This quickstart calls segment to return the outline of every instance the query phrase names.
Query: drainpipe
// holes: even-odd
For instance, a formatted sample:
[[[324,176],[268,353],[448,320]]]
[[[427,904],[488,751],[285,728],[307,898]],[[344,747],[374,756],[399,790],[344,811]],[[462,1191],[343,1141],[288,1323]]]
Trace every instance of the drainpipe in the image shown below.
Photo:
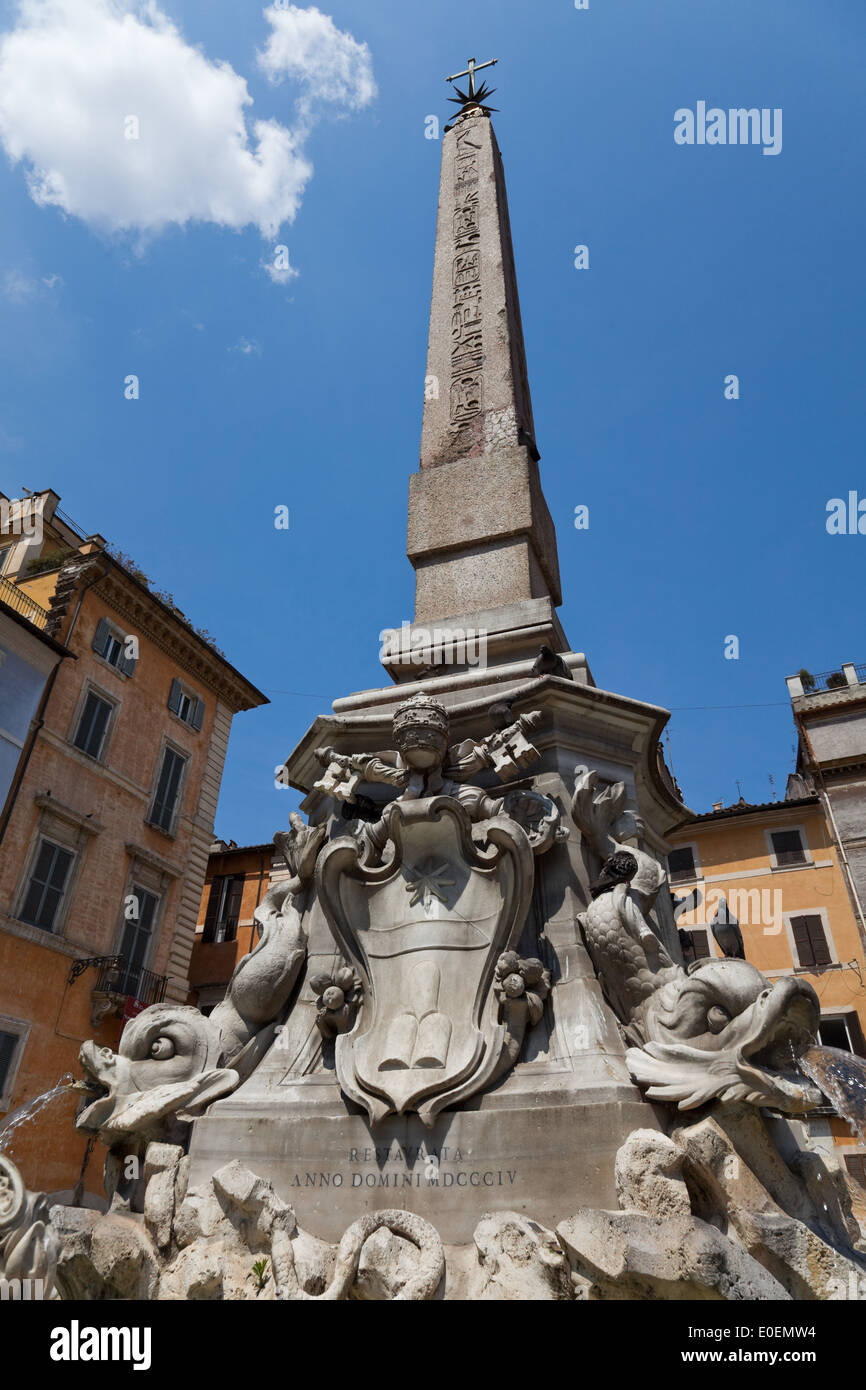
[[[861,942],[866,949],[866,920],[863,907],[855,883],[827,790],[822,768],[816,757],[804,725],[798,713],[794,711],[794,721],[809,757],[810,762],[816,773],[820,792],[849,888],[859,919]]]

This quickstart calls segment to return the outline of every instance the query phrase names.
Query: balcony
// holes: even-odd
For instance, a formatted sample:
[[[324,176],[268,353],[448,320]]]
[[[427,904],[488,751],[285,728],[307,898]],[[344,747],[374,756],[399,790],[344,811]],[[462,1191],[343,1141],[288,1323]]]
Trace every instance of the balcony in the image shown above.
[[[851,689],[866,684],[866,664],[845,663],[836,669],[816,674],[803,670],[795,676],[788,677],[786,681],[791,698],[801,698]]]
[[[4,578],[0,578],[0,602],[22,616],[33,625],[40,629],[45,629],[48,619],[48,612],[39,605],[14,584]]]
[[[101,963],[91,999],[91,1020],[95,1029],[110,1013],[121,1019],[127,1013],[130,1003],[134,1002],[140,1009],[164,1001],[168,977],[157,975],[140,967],[132,966],[122,957],[108,958]]]

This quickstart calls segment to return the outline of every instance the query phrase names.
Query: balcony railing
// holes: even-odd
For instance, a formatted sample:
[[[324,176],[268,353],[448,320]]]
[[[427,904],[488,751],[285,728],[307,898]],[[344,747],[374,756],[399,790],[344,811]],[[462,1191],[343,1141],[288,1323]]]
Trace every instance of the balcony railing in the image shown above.
[[[48,612],[39,605],[18,587],[6,579],[0,578],[0,601],[8,607],[18,613],[38,628],[43,629],[47,626]]]
[[[800,676],[804,695],[811,695],[839,689],[851,688],[852,683],[843,669],[839,667],[832,670],[810,675],[808,680],[804,674]],[[866,665],[855,665],[847,667],[856,673],[856,681],[862,684],[866,684]]]
[[[157,975],[143,968],[130,966],[124,958],[116,958],[101,967],[95,987],[96,992],[131,997],[146,1006],[162,1002],[164,998],[167,984],[167,977]]]

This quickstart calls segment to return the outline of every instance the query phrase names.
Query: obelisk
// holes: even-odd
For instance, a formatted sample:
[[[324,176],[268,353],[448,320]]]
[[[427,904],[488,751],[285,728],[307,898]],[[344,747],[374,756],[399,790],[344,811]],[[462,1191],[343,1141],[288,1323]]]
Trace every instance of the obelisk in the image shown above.
[[[416,571],[415,625],[432,631],[468,627],[485,632],[487,662],[493,665],[537,655],[542,643],[562,652],[569,647],[554,611],[561,597],[555,530],[541,487],[502,158],[485,101],[486,89],[476,92],[473,61],[468,92],[460,92],[458,117],[444,133],[427,362],[420,468],[410,479],[407,554]],[[396,679],[412,678],[412,668],[385,661]]]
[[[584,943],[580,923],[602,864],[569,816],[578,766],[591,768],[603,786],[624,788],[617,842],[661,856],[666,852],[665,831],[683,812],[661,773],[658,752],[666,711],[596,687],[584,655],[569,651],[555,612],[559,591],[554,530],[541,491],[501,162],[484,97],[472,84],[444,141],[421,462],[410,489],[409,554],[417,573],[417,609],[411,637],[421,632],[433,653],[410,651],[407,661],[382,658],[393,680],[336,698],[285,759],[291,785],[304,793],[301,811],[347,854],[366,824],[383,823],[398,786],[392,779],[365,781],[361,760],[349,803],[323,778],[322,749],[391,767],[398,711],[422,695],[447,717],[449,747],[458,761],[507,720],[532,715],[532,771],[479,767],[471,780],[493,799],[532,792],[556,808],[561,833],[535,861],[534,884],[515,951],[550,971],[551,991],[542,1015],[528,1031],[515,1064],[483,1090],[457,1099],[428,1126],[411,1107],[373,1119],[346,1090],[319,1031],[312,980],[344,960],[317,890],[305,915],[307,970],[278,1039],[246,1082],[196,1121],[189,1183],[207,1177],[233,1157],[272,1182],[307,1231],[335,1241],[360,1214],[395,1206],[423,1215],[448,1244],[468,1245],[484,1211],[516,1211],[550,1226],[580,1208],[616,1209],[615,1155],[634,1129],[658,1128],[659,1120],[630,1077],[621,1033]],[[405,1028],[414,952],[401,945],[413,880],[393,877],[390,925],[371,938],[379,961],[405,960],[406,976],[388,986],[376,966],[365,998],[381,1000]],[[417,874],[461,881],[463,861],[439,837],[448,796],[441,796]],[[454,633],[471,626],[486,632],[486,660],[460,662]],[[662,895],[657,906],[660,935],[669,952],[678,952],[671,905]],[[345,886],[345,913],[366,933],[371,921],[365,900]],[[449,948],[453,939],[434,894],[428,927]],[[486,931],[487,907],[461,919],[468,932]],[[542,644],[562,656],[552,670],[536,662]],[[482,847],[489,832],[476,822],[474,843]],[[380,873],[392,874],[389,847]],[[436,1154],[435,1173],[422,1155]]]

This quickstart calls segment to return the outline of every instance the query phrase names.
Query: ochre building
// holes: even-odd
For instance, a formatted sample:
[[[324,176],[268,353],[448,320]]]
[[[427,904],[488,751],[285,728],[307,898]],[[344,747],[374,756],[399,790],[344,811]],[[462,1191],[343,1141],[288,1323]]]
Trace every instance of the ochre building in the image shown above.
[[[685,821],[668,835],[673,848],[668,860],[672,890],[679,903],[675,909],[686,961],[724,954],[712,926],[717,918],[734,917],[741,931],[745,957],[772,981],[790,974],[804,975],[818,995],[821,1008],[820,1041],[866,1057],[866,963],[864,929],[832,829],[820,798],[799,775],[790,779],[787,799],[754,806],[743,801]],[[810,1125],[814,1138],[841,1146],[851,1177],[866,1188],[866,1146],[828,1109]]]
[[[233,716],[267,701],[172,604],[153,594],[143,573],[109,552],[101,536],[83,536],[60,512],[58,495],[48,491],[28,500],[37,524],[0,533],[0,614],[47,647],[42,678],[33,657],[26,720],[20,707],[20,689],[14,652],[0,662],[0,728],[6,729],[6,775],[0,818],[0,1127],[9,1112],[51,1088],[64,1073],[75,1071],[79,1045],[89,1037],[116,1048],[125,1018],[162,999],[184,1001],[225,755]],[[15,1132],[8,1149],[29,1184],[59,1195],[78,1185],[86,1146],[71,1124],[75,1100],[64,1096]],[[100,1161],[88,1167],[83,1195],[101,1192]]]

